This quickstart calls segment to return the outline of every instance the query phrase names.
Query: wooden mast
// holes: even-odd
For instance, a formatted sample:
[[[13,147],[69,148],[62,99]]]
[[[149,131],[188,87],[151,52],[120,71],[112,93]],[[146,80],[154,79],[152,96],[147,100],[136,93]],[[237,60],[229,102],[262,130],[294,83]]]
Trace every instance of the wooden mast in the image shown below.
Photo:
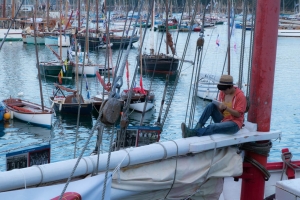
[[[15,1],[13,0],[11,0],[11,18],[13,19],[15,16]]]
[[[99,36],[99,32],[98,28],[99,29],[98,25],[99,21],[98,23],[99,13],[98,9],[99,10],[98,0],[96,0],[96,35],[97,39]]]
[[[37,0],[36,1],[36,2],[35,6],[33,19],[34,33],[35,46],[36,60],[36,66],[38,70],[38,76],[39,84],[40,94],[42,110],[44,113],[44,104],[42,88],[41,77],[40,73],[39,60],[38,54],[37,41],[36,37],[37,33],[35,32],[37,32],[36,27],[36,20],[37,4]]]
[[[165,24],[166,28],[166,54],[169,54],[168,47],[168,41],[169,43],[168,38],[168,0],[166,0],[166,26]]]
[[[46,17],[47,23],[46,21],[47,25],[47,32],[49,29],[49,7],[50,3],[48,2],[51,0],[47,0],[46,10],[47,8],[46,15],[47,15]]]
[[[151,25],[150,40],[150,55],[154,55],[154,48],[155,50],[154,43],[154,29],[155,13],[155,1],[153,0],[152,12],[151,21]]]
[[[6,0],[3,0],[3,8],[2,6],[3,12],[3,16],[1,17],[6,18]]]
[[[230,1],[232,0],[228,0],[228,4],[227,2],[228,6],[228,35],[227,33],[228,38],[228,42],[227,49],[228,57],[227,62],[228,60],[228,67],[227,65],[228,71],[228,75],[230,75],[230,43],[231,33],[230,29],[231,25],[230,22],[231,24],[231,10],[230,6],[231,8],[230,4],[231,5]]]
[[[78,28],[77,26],[79,32],[81,27],[80,22],[80,8],[81,10],[80,4],[80,0],[78,0],[78,12],[77,13],[78,17],[77,15],[78,19]]]
[[[61,59],[62,57],[62,0],[60,0],[60,27],[59,25],[60,31],[59,29],[60,35],[60,45],[59,43],[60,47],[60,55],[59,53]]]

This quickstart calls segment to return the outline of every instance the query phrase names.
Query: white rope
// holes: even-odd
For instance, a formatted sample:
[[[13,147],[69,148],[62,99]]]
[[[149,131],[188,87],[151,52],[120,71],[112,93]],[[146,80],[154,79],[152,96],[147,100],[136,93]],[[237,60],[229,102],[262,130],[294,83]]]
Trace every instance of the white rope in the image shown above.
[[[178,143],[177,145],[176,141],[172,140],[171,141],[175,143],[176,147],[176,151],[177,149],[176,153],[176,157],[175,168],[173,180],[171,187],[166,195],[164,199],[167,199],[167,197],[171,191],[176,181],[177,170],[178,162]]]
[[[38,184],[38,185],[42,183],[43,181],[43,172],[41,168],[37,165],[33,165],[33,167],[36,167],[40,170],[41,174],[41,180]]]
[[[113,171],[112,173],[112,177],[117,171],[118,175],[118,181],[117,179],[118,183],[120,183],[120,169],[121,165],[127,156],[129,157],[129,161],[127,166],[129,166],[130,162],[130,155],[126,149],[122,149],[127,153],[121,161],[116,167]]]
[[[83,159],[86,165],[86,170],[85,174],[89,173],[88,172],[88,164],[85,157],[82,157],[82,161]],[[90,159],[93,165],[93,172],[94,170],[94,164],[93,160],[89,157],[86,157]]]
[[[155,143],[158,144],[162,146],[164,150],[164,157],[161,159],[166,159],[167,155],[167,151],[164,145],[159,142]],[[171,141],[173,141],[172,139]]]
[[[25,174],[22,169],[17,171],[20,171],[22,173],[24,181],[24,185],[25,187],[23,188],[27,189],[26,179]]]
[[[113,171],[112,174],[113,175],[118,171],[119,171],[121,165],[127,156],[129,159],[129,161],[127,165],[126,166],[126,167],[130,165],[130,156],[129,152],[125,149],[122,149],[127,153],[121,161],[116,167]]]

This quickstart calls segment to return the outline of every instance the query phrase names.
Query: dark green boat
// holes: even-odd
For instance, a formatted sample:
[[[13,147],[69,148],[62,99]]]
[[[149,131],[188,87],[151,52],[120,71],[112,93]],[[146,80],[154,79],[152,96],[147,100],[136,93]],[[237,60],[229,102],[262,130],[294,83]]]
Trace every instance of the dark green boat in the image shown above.
[[[72,79],[73,75],[73,66],[68,63],[67,66],[64,66],[64,63],[60,61],[51,61],[47,62],[41,62],[39,63],[40,71],[41,76],[51,77],[54,78],[58,78],[59,73],[61,76],[61,78],[66,79]],[[60,73],[62,72],[62,74],[60,74]]]

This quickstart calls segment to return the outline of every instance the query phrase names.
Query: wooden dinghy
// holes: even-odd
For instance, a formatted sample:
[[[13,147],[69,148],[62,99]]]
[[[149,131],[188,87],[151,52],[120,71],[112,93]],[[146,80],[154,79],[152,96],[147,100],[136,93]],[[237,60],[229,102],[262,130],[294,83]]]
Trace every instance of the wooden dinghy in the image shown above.
[[[11,116],[23,121],[37,125],[45,127],[50,128],[52,124],[53,113],[54,113],[52,109],[50,108],[44,107],[44,109],[41,105],[27,101],[15,98],[10,98],[2,101],[8,111],[10,112]]]

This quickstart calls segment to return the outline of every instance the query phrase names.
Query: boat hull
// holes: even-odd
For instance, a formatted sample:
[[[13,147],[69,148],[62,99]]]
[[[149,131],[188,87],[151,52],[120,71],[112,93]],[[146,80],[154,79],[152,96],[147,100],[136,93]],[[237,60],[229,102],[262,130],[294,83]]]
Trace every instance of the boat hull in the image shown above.
[[[145,103],[143,102],[136,103],[138,102],[134,103],[131,103],[129,107],[133,110],[139,112],[143,112],[144,110]],[[149,103],[151,102],[147,103],[145,110],[145,112],[146,112],[153,108],[154,107],[154,103]]]
[[[131,98],[129,106],[132,110],[140,112],[146,112],[150,110],[154,107],[155,96],[153,92],[148,90],[145,90],[144,88],[145,93],[140,89],[142,88],[136,87],[138,88],[133,88],[131,96]],[[128,90],[123,90],[122,94],[121,95],[121,99],[122,99],[126,102],[128,98]],[[147,104],[146,103],[146,98],[148,95],[148,99]],[[146,108],[145,105],[145,103],[146,104]],[[145,106],[145,110],[144,109]]]
[[[278,37],[300,37],[300,29],[296,30],[287,30],[281,29],[283,30],[278,30]]]
[[[8,34],[6,38],[5,37],[5,41],[21,41],[22,39],[22,30],[20,29],[10,29]],[[0,29],[0,41],[2,41],[7,33],[8,29]]]
[[[53,113],[51,108],[44,107],[44,112],[42,112],[42,106],[37,104],[22,100],[18,99],[5,99],[7,100],[3,100],[3,105],[4,104],[7,110],[9,110],[10,114],[11,114],[11,118],[16,118],[22,121],[36,125],[48,128],[51,128],[52,125]]]
[[[58,42],[58,37],[56,36],[46,36],[45,39],[45,45],[53,46],[57,46]]]
[[[28,44],[35,44],[35,40],[34,36],[30,35],[23,35],[23,43]],[[36,39],[36,43],[41,45],[45,45],[45,40],[44,36],[40,37],[42,36],[37,36]]]
[[[76,114],[77,116],[78,112],[79,104],[77,103],[65,103],[52,100],[55,98],[51,97],[50,96],[51,107],[53,107],[56,112],[64,114]],[[80,106],[80,115],[88,115],[92,113],[93,106],[92,103],[81,103]]]
[[[99,66],[95,65],[85,65],[83,68],[83,65],[78,65],[78,74],[80,75],[84,74],[89,77],[91,77],[96,76],[96,72],[99,70]],[[73,67],[73,73],[75,73],[75,67]],[[83,74],[82,72],[83,70]]]
[[[110,47],[114,49],[118,48],[122,47],[120,48],[125,48],[129,45],[131,37],[123,37],[123,40],[122,37],[118,36],[111,36],[110,39],[110,43],[112,43],[114,44]],[[138,36],[133,36],[132,40],[131,45],[134,43],[138,42],[139,38]]]
[[[166,32],[166,26],[164,25],[158,25],[157,30],[160,32]],[[178,29],[178,25],[169,25],[168,28],[169,31],[176,30]]]
[[[159,73],[168,74],[176,74],[177,72],[179,63],[179,59],[175,58],[174,58],[171,56],[153,56],[143,55],[142,58],[142,62],[143,70],[149,72]],[[137,58],[138,64],[140,59],[140,58],[138,55]]]
[[[197,91],[197,96],[203,99],[210,100],[216,99],[217,98],[218,90],[217,85],[219,81],[220,77],[215,75],[207,74],[200,74],[200,78],[198,82]]]
[[[102,39],[99,37],[89,37],[88,45],[90,50],[94,50],[98,49],[98,46],[102,44],[103,44]],[[77,41],[80,45],[81,46],[81,50],[84,51],[86,46],[85,37],[86,36],[77,36]]]
[[[40,68],[40,74],[43,76],[55,78],[57,78],[59,73],[60,73],[63,68],[63,63],[58,61],[52,61],[50,62],[40,62],[39,66]],[[62,78],[72,78],[73,76],[73,69],[72,65],[71,65],[66,68]]]

